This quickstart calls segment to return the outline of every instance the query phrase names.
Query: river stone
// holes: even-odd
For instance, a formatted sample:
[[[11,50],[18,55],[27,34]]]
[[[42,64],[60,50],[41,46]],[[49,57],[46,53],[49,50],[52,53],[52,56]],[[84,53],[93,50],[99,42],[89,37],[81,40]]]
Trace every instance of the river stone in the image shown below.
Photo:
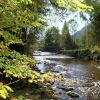
[[[94,83],[90,83],[89,85],[88,83],[88,87],[92,87],[96,85]]]
[[[46,86],[51,86],[51,83],[46,83]]]
[[[61,87],[59,88],[67,92],[67,91],[71,91],[75,88],[71,87]]]
[[[42,62],[38,61],[37,64],[42,64]]]
[[[45,60],[44,63],[44,64],[48,64]]]
[[[78,94],[74,92],[69,91],[68,93],[67,91],[67,95],[71,97],[71,98],[75,98],[79,97],[79,94]]]
[[[58,95],[54,94],[53,93],[53,97],[52,100],[58,100]]]
[[[59,73],[59,71],[58,70],[54,70],[51,72]]]
[[[82,86],[87,87],[92,87],[96,85],[93,83],[87,83]]]

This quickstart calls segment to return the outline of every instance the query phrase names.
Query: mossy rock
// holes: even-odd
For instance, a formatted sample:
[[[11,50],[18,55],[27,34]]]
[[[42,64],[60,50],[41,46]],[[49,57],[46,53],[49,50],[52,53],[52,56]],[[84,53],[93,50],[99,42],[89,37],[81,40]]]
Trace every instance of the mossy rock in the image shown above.
[[[33,95],[35,93],[36,94],[40,94],[41,96],[41,98],[45,98],[46,99],[47,98],[52,99],[53,98],[54,90],[53,92],[52,88],[48,87],[42,87],[44,88],[40,88],[33,90]]]

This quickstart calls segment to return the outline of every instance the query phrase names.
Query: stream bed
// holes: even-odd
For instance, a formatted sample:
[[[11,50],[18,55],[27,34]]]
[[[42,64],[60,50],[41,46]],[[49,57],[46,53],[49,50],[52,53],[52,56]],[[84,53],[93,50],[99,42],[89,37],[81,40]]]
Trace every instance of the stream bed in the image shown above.
[[[53,85],[52,83],[52,87],[55,92],[55,94],[58,98],[58,100],[100,100],[100,62],[96,62],[90,61],[82,60],[67,56],[61,54],[57,54],[48,52],[40,52],[36,51],[38,52],[33,53],[33,57],[39,62],[37,65],[41,73],[51,72],[59,76],[63,77],[67,80],[66,82],[60,81],[55,81]],[[69,88],[66,90],[65,86]]]

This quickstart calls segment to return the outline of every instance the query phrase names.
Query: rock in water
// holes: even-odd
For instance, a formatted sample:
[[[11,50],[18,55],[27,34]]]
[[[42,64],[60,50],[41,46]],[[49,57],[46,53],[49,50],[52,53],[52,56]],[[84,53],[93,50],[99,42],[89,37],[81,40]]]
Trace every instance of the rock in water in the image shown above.
[[[68,94],[71,98],[75,98],[79,97],[79,94],[78,94],[74,92],[70,92],[72,91],[68,92],[67,91],[67,96]]]
[[[59,89],[61,89],[67,92],[68,91],[72,91],[73,89],[73,87],[62,87]]]
[[[95,83],[92,83],[88,84],[88,87],[92,87],[95,86]]]

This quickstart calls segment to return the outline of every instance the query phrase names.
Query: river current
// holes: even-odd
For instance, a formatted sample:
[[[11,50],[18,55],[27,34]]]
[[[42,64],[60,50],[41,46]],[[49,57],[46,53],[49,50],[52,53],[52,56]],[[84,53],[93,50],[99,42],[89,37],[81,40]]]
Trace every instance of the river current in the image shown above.
[[[70,81],[65,83],[61,82],[55,82],[52,87],[55,91],[56,95],[58,95],[59,99],[60,100],[100,100],[100,69],[100,62],[96,62],[84,60],[82,60],[71,57],[65,55],[52,53],[48,52],[35,52],[34,54],[33,52],[33,57],[38,61],[40,62],[37,66],[39,69],[41,73],[52,72],[58,75],[60,75]],[[70,86],[75,88],[74,91],[74,92],[79,94],[79,97],[77,98],[72,98],[66,95],[65,91],[62,90],[57,87],[61,87],[59,86]]]

